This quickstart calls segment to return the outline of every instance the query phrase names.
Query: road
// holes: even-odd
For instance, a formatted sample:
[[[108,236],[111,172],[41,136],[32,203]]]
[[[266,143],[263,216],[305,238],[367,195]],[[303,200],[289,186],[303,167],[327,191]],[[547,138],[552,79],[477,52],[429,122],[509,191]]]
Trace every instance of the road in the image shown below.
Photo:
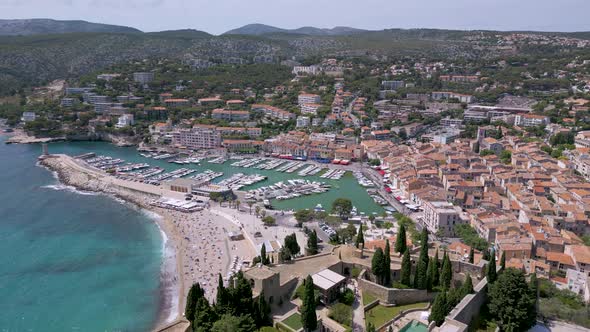
[[[405,215],[409,215],[411,211],[407,208],[384,189],[383,184],[383,177],[376,171],[368,167],[364,167],[362,170],[363,174],[375,183],[377,187],[376,187],[379,193],[383,198],[387,200],[390,205],[394,207],[397,211]]]
[[[365,331],[365,323],[364,306],[361,302],[361,298],[360,294],[358,290],[358,286],[357,281],[353,279],[352,281],[354,287],[355,299],[352,306],[353,310],[353,315],[352,328],[353,332],[361,332]]]

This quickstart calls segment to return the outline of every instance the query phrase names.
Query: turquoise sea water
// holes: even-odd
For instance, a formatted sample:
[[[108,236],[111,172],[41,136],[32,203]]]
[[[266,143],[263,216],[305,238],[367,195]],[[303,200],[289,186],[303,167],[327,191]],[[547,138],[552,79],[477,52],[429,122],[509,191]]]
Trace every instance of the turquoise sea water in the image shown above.
[[[83,195],[59,186],[49,171],[35,165],[41,148],[37,145],[5,145],[0,138],[0,331],[145,331],[151,328],[157,318],[161,300],[159,278],[162,255],[162,240],[156,224],[140,211],[102,195]]]

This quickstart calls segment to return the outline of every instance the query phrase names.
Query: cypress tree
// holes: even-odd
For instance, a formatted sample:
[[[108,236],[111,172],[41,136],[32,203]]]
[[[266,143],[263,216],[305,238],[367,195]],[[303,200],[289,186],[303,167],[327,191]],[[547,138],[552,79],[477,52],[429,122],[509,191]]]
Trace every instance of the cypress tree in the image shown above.
[[[410,258],[409,249],[406,248],[405,252],[404,252],[402,261],[401,270],[401,277],[400,281],[402,285],[410,286],[411,278],[411,262]]]
[[[314,230],[309,234],[308,238],[307,247],[308,245],[307,251],[308,255],[314,255],[318,253],[318,241],[317,234],[315,230]]]
[[[501,256],[501,258],[500,265],[502,270],[505,270],[506,266],[506,259],[505,252],[503,252]]]
[[[443,259],[442,270],[440,276],[440,286],[441,286],[445,289],[449,289],[451,285],[452,279],[452,268],[450,260],[446,252],[446,250],[443,257]]]
[[[356,248],[359,248],[359,244],[360,246],[362,244],[364,247],[364,239],[362,223],[361,223],[358,230],[357,237],[356,236],[355,244]]]
[[[427,276],[426,289],[429,291],[431,291],[433,287],[434,269],[434,262],[432,258],[428,260],[429,261],[427,269]]]
[[[421,248],[418,262],[417,263],[416,275],[414,281],[414,288],[421,289],[426,289],[427,285],[427,280],[428,278],[427,273],[429,260],[428,255],[428,231],[424,228],[421,235]]]
[[[536,273],[532,273],[530,277],[529,286],[532,295],[535,300],[535,302],[537,302],[538,296],[538,282],[537,278]]]
[[[390,246],[389,241],[387,238],[384,253],[384,270],[385,268],[384,275],[384,282],[386,286],[390,286],[391,284],[391,267]]]
[[[196,304],[199,299],[204,296],[204,292],[199,283],[194,283],[191,287],[188,294],[185,309],[185,316],[190,323],[192,324],[195,316],[195,312]]]
[[[305,331],[312,331],[317,328],[316,303],[314,291],[313,280],[309,274],[305,281],[304,295],[303,302],[301,310],[301,320],[303,327]]]
[[[472,279],[469,273],[467,273],[465,282],[463,284],[461,289],[461,293],[462,297],[466,296],[466,295],[474,293],[473,292],[473,286]]]
[[[377,283],[382,284],[383,284],[384,278],[385,257],[384,257],[382,249],[379,246],[375,251],[375,252],[372,259],[371,269],[377,280]]]
[[[496,263],[495,257],[495,253],[492,249],[490,260],[490,261],[487,267],[487,280],[489,284],[490,284],[494,283],[497,278]]]
[[[447,295],[446,291],[441,291],[436,297],[431,309],[431,312],[429,316],[429,322],[434,321],[437,326],[439,326],[443,323],[445,318],[447,314]]]
[[[229,303],[228,292],[228,290],[224,287],[222,275],[218,273],[218,282],[216,298],[216,305],[219,310],[217,311],[224,311]]]
[[[267,265],[268,263],[268,259],[266,255],[266,248],[264,243],[263,242],[260,252],[261,264],[263,265]]]
[[[396,252],[401,254],[405,253],[407,247],[406,232],[404,224],[403,223],[399,225],[401,226],[400,227],[396,238],[395,249]]]
[[[438,249],[437,247],[433,261],[434,266],[432,270],[433,275],[432,278],[432,283],[433,287],[435,287],[439,285],[440,277],[440,268],[439,255]]]
[[[254,312],[253,317],[255,322],[258,327],[265,326],[272,326],[272,319],[270,319],[270,314],[271,310],[270,306],[266,301],[264,296],[264,292],[261,292],[256,301],[254,307]]]
[[[470,248],[469,257],[469,263],[473,264],[474,262],[474,248],[472,247]]]

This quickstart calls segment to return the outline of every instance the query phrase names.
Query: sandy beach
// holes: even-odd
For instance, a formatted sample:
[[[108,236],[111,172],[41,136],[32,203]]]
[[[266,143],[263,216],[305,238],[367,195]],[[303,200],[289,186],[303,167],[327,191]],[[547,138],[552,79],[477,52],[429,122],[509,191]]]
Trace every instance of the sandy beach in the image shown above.
[[[186,294],[193,283],[199,282],[206,290],[206,295],[209,300],[215,300],[219,272],[226,279],[230,269],[239,266],[243,260],[250,261],[255,255],[252,241],[246,239],[238,241],[230,241],[227,232],[241,232],[236,221],[239,214],[245,214],[232,209],[233,215],[225,209],[217,208],[207,209],[192,213],[185,213],[154,207],[149,203],[161,194],[162,189],[155,186],[135,183],[130,184],[85,165],[71,157],[63,155],[54,155],[41,161],[42,165],[57,173],[60,182],[84,191],[98,192],[113,196],[146,210],[156,215],[154,219],[164,234],[165,243],[164,252],[164,263],[161,275],[161,289],[162,295],[157,326],[162,326],[183,317]],[[146,189],[150,194],[139,191]],[[136,186],[148,186],[140,189]],[[230,220],[233,216],[236,220]]]

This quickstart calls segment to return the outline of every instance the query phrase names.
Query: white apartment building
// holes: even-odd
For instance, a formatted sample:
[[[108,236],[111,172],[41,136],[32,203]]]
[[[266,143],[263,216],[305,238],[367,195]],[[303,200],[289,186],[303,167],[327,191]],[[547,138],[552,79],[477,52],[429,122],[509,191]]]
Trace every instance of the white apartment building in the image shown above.
[[[302,128],[309,127],[311,123],[310,120],[311,119],[307,116],[298,116],[296,122],[296,127],[298,128]]]
[[[311,66],[294,66],[293,69],[292,73],[296,75],[306,74],[309,75],[314,75],[318,74],[322,71],[320,66],[313,65]]]
[[[515,125],[523,127],[537,126],[541,125],[545,125],[549,124],[549,118],[546,116],[539,115],[533,114],[519,114],[515,116]]]
[[[308,104],[319,104],[321,101],[321,96],[315,94],[311,94],[303,93],[305,94],[300,94],[298,97],[298,103],[299,105]]]
[[[440,125],[444,127],[453,127],[457,128],[462,126],[463,122],[463,119],[453,119],[449,117],[446,117],[440,120]]]
[[[133,72],[133,77],[134,81],[142,84],[146,84],[154,80],[154,73],[152,72],[135,72],[134,74]]]
[[[79,103],[79,99],[77,98],[69,98],[65,97],[67,98],[62,98],[61,102],[61,106],[64,107],[71,107]]]
[[[438,233],[446,237],[455,236],[454,227],[460,224],[467,223],[467,220],[460,219],[460,208],[452,205],[452,204],[445,201],[425,201],[423,205],[423,220],[424,224],[431,233]]]
[[[108,96],[92,94],[88,94],[87,97],[87,102],[91,104],[103,103],[107,103],[111,102],[111,98]]]
[[[133,125],[134,123],[134,118],[133,114],[124,114],[118,118],[118,123],[114,126],[117,128],[121,128]]]
[[[21,121],[26,122],[24,123],[34,121],[36,118],[36,113],[34,112],[23,112],[21,119]]]
[[[184,146],[190,149],[207,149],[221,147],[221,133],[212,126],[196,126],[190,129],[182,129],[172,133],[172,144]]]
[[[305,104],[300,104],[300,110],[302,114],[308,114],[317,115],[317,113],[318,109],[322,106],[319,104],[311,104],[307,103]]]
[[[100,80],[110,81],[113,79],[121,76],[121,74],[115,73],[103,73],[105,74],[101,74],[97,75],[97,79]]]

